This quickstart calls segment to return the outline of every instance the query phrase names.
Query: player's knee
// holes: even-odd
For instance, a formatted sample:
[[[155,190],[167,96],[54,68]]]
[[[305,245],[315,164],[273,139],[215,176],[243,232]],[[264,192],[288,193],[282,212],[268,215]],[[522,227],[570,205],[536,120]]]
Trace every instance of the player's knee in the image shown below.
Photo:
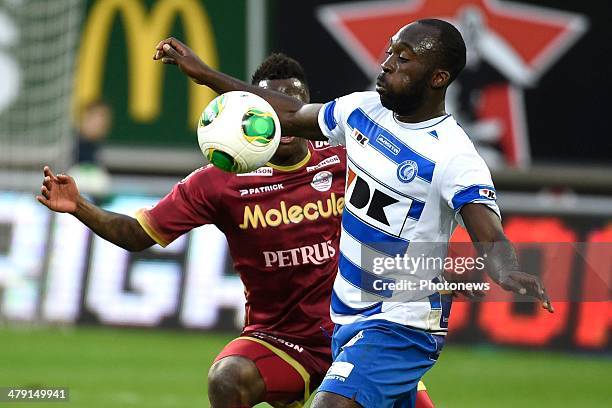
[[[255,364],[250,360],[243,357],[235,356],[229,356],[220,360],[211,367],[208,374],[208,380],[209,398],[213,408],[236,407],[245,405],[249,406],[261,401],[265,393],[265,385]]]

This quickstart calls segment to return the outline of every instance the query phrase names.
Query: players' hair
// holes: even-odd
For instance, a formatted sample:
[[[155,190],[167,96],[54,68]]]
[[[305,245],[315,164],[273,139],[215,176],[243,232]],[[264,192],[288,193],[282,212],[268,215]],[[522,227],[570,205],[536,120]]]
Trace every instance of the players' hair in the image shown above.
[[[423,19],[416,21],[421,24],[438,28],[439,34],[438,40],[441,47],[436,47],[434,52],[435,58],[435,62],[438,66],[448,70],[450,74],[449,84],[453,82],[466,65],[466,46],[463,37],[457,28],[446,21],[438,19]]]
[[[273,53],[264,60],[252,76],[251,84],[257,85],[261,80],[271,80],[296,78],[307,87],[306,75],[303,68],[299,62],[292,58],[282,53]]]

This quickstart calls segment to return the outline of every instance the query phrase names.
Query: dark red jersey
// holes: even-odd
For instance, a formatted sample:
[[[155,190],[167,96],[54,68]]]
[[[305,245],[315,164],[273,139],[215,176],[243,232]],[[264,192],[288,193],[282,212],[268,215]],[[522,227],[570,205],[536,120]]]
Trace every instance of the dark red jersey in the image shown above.
[[[317,346],[330,343],[321,329],[331,333],[332,325],[329,316],[330,297],[337,266],[336,256],[339,245],[341,215],[344,207],[345,153],[344,148],[324,146],[318,149],[309,143],[309,154],[300,164],[291,167],[267,166],[249,174],[234,175],[210,166],[197,170],[175,186],[172,191],[151,209],[139,211],[137,217],[142,226],[163,247],[189,230],[205,224],[214,224],[226,235],[235,270],[239,273],[245,288],[246,302],[245,332],[262,331],[300,344]]]

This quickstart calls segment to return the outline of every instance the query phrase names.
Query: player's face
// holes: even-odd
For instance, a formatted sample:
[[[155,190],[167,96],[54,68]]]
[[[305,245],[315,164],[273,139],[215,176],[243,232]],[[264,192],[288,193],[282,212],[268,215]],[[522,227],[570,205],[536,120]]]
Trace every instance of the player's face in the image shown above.
[[[380,96],[382,105],[387,108],[399,114],[411,114],[421,107],[428,95],[429,83],[432,73],[430,60],[432,51],[437,45],[437,32],[418,24],[413,23],[402,28],[397,34],[393,36],[386,52],[387,56],[381,65],[382,71],[377,78],[376,89]]]
[[[263,88],[278,91],[294,97],[305,103],[309,103],[309,92],[306,86],[299,80],[295,78],[286,79],[262,80],[257,85]],[[274,157],[287,157],[303,151],[306,144],[305,139],[295,137],[288,135],[283,135]]]

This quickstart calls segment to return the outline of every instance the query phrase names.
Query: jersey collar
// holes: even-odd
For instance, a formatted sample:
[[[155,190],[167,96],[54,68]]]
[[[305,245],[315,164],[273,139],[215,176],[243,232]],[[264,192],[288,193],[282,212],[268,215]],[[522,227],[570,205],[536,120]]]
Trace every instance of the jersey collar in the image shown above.
[[[281,171],[287,172],[292,171],[299,169],[305,165],[310,161],[311,157],[311,153],[310,149],[308,149],[307,154],[301,161],[295,164],[287,166],[277,165],[269,162],[265,165],[276,170]]]
[[[414,123],[400,122],[393,113],[393,118],[396,123],[403,127],[408,129],[415,130],[422,129],[435,126],[450,117],[451,117],[451,114],[448,114],[430,119],[422,122]]]

